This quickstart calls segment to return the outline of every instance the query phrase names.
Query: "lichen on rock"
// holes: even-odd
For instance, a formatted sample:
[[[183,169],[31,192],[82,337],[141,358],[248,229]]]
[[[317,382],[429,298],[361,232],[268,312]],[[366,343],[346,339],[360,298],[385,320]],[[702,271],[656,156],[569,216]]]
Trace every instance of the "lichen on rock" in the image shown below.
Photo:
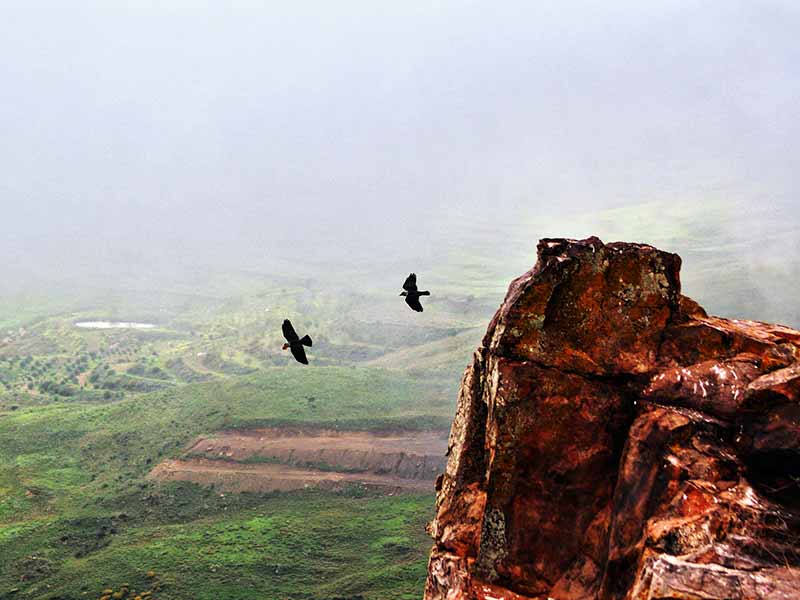
[[[642,244],[605,243],[593,237],[586,240],[542,239],[536,266],[513,282],[464,376],[450,438],[448,467],[438,486],[437,514],[430,528],[434,540],[425,595],[427,600],[486,599],[631,600],[800,598],[800,332],[783,326],[708,316],[698,304],[680,293],[680,257]]]

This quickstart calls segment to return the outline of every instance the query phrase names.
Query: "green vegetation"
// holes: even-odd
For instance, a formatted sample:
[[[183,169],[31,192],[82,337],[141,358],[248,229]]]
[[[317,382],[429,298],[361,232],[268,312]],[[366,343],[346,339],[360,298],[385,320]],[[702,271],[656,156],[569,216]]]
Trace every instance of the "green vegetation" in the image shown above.
[[[532,267],[538,237],[560,236],[642,240],[682,254],[684,291],[718,314],[800,324],[795,297],[800,294],[800,270],[792,224],[777,222],[767,210],[746,215],[754,230],[770,230],[772,242],[735,234],[743,217],[734,204],[708,202],[700,219],[694,207],[654,204],[567,218],[475,226],[469,235],[449,237],[435,260],[416,267],[432,292],[423,317],[410,312],[395,292],[405,276],[394,266],[367,264],[301,266],[302,275],[227,272],[197,288],[193,281],[169,281],[148,292],[79,294],[71,298],[1,298],[0,339],[0,598],[61,599],[150,597],[156,599],[376,599],[420,598],[429,543],[423,530],[434,506],[432,494],[384,495],[355,486],[339,492],[246,493],[230,494],[185,483],[156,484],[146,475],[163,460],[179,457],[197,436],[225,429],[288,425],[367,430],[447,429],[451,420],[459,379],[511,279]],[[287,317],[314,338],[310,367],[300,367],[281,349],[280,322]],[[158,326],[150,330],[77,329],[75,322],[95,320],[152,322]],[[342,290],[339,281],[356,277],[364,289]]]
[[[0,544],[5,560],[0,572],[3,582],[26,579],[20,587],[26,596],[52,598],[100,597],[105,588],[116,589],[125,584],[136,590],[152,590],[155,598],[201,599],[236,598],[325,598],[361,596],[365,598],[418,598],[425,570],[424,553],[430,543],[424,532],[424,522],[431,517],[432,495],[379,496],[356,489],[335,494],[312,491],[267,495],[243,494],[228,496],[187,484],[140,492],[150,506],[158,506],[158,519],[146,514],[115,513],[110,516],[78,519],[40,519],[0,530]],[[30,555],[42,548],[49,549],[31,562]]]
[[[427,544],[423,524],[431,515],[431,495],[381,496],[354,488],[348,492],[226,495],[191,485],[155,485],[144,477],[161,459],[177,456],[196,435],[221,429],[290,423],[366,429],[446,427],[452,406],[451,391],[442,382],[374,368],[323,367],[294,371],[275,367],[251,376],[184,386],[110,403],[59,403],[7,412],[0,420],[0,553],[7,558],[0,572],[0,590],[20,589],[20,597],[77,598],[125,583],[144,591],[147,570],[161,574],[154,598],[244,598],[256,591],[269,597],[334,598],[337,588],[370,598],[418,596]]]

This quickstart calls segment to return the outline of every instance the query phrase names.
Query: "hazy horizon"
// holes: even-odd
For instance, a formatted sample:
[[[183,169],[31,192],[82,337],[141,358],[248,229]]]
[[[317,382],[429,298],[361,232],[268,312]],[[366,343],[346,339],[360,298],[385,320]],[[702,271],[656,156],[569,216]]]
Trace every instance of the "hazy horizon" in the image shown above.
[[[796,42],[800,8],[788,2],[561,3],[556,9],[517,1],[498,6],[475,2],[406,3],[392,6],[364,2],[221,5],[191,2],[117,4],[36,2],[10,6],[0,27],[0,83],[6,95],[0,109],[3,223],[4,289],[90,270],[105,272],[122,263],[129,269],[254,265],[261,256],[314,264],[328,259],[375,256],[386,262],[436,255],[475,222],[502,223],[520,223],[645,202],[734,202],[760,210],[767,205],[793,219],[800,165],[794,147],[800,128],[800,47]],[[747,243],[764,233],[747,231],[747,213],[738,220]]]

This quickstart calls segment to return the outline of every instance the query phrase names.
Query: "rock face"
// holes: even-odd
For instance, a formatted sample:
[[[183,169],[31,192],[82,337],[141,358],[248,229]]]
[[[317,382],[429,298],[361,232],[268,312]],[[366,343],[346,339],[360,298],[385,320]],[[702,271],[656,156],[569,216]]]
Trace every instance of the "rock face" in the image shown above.
[[[513,282],[463,380],[449,443],[449,463],[438,483],[437,514],[430,527],[434,542],[425,594],[426,600],[571,599],[633,600],[800,599],[800,332],[782,326],[710,317],[696,303],[680,294],[680,257],[642,244],[608,243],[592,238],[585,240],[545,239],[540,242],[537,266]]]

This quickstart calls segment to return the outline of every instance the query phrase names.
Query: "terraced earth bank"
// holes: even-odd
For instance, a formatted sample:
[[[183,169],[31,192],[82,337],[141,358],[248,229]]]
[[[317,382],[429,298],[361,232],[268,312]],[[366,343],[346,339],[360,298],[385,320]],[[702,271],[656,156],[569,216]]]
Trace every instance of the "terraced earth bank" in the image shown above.
[[[288,428],[264,428],[244,431],[225,431],[196,439],[181,458],[160,463],[148,474],[151,479],[166,481],[188,481],[233,492],[250,491],[286,491],[311,487],[334,489],[353,484],[395,491],[408,490],[432,490],[435,477],[444,470],[448,431],[404,432],[375,432]]]

